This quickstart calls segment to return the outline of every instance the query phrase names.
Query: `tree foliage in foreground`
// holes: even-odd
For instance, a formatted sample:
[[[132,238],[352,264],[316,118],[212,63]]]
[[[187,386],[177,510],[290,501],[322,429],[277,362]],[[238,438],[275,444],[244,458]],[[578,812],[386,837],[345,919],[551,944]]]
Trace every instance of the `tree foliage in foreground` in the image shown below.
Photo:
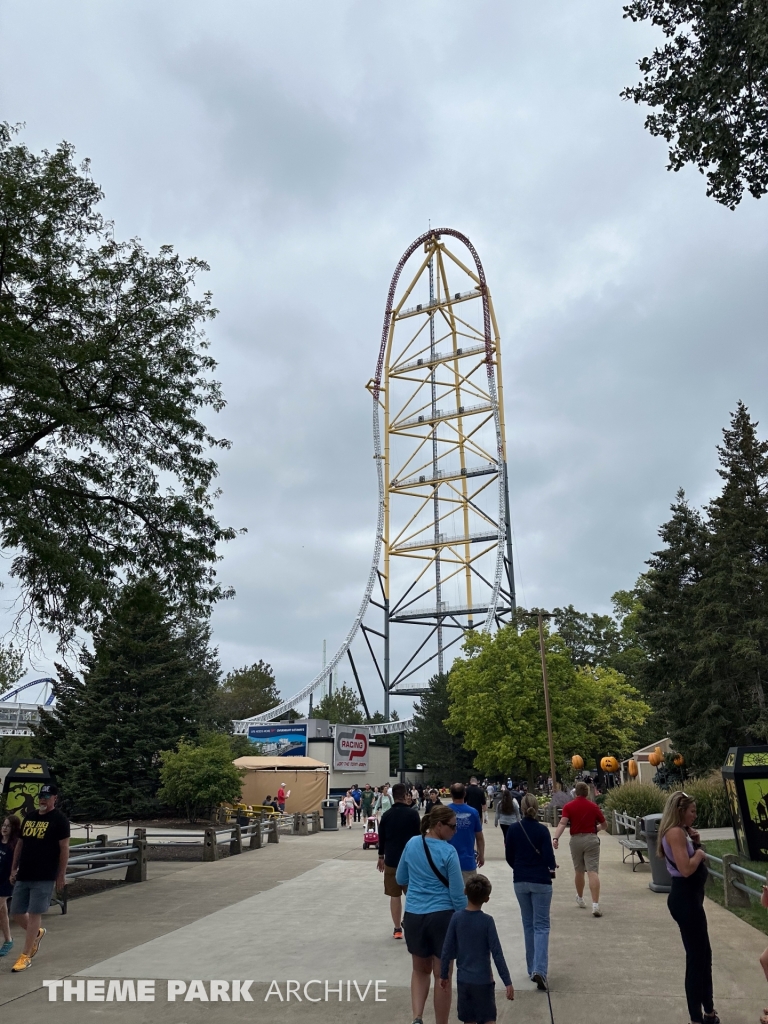
[[[191,647],[189,623],[177,619],[164,595],[147,580],[126,587],[94,636],[94,651],[82,655],[82,680],[60,665],[55,712],[42,711],[35,742],[36,751],[48,759],[62,785],[65,798],[74,814],[95,817],[136,817],[157,812],[160,805],[157,794],[160,784],[160,752],[175,747],[181,739],[194,740],[209,727],[217,677],[200,665],[200,635]]]
[[[168,596],[198,610],[223,596],[215,575],[216,544],[235,536],[213,516],[213,482],[218,470],[209,450],[229,446],[212,435],[200,417],[202,410],[220,410],[224,404],[219,384],[209,376],[216,365],[208,353],[203,325],[215,315],[209,294],[194,295],[195,278],[208,267],[199,259],[181,259],[169,245],[150,255],[135,238],[121,243],[97,208],[104,195],[90,176],[88,163],[76,166],[73,147],[67,143],[38,155],[14,141],[14,129],[0,124],[0,546],[12,556],[10,571],[22,590],[24,611],[67,641],[78,626],[92,631],[125,577],[155,573]]]
[[[664,138],[669,145],[669,169],[676,171],[690,163],[707,175],[707,194],[732,210],[738,205],[746,188],[756,199],[768,191],[768,6],[764,0],[634,0],[624,7],[625,16],[636,22],[647,21],[661,28],[667,41],[638,63],[643,79],[638,85],[625,89],[621,95],[653,108],[644,124],[652,135]]]
[[[702,513],[688,505],[682,490],[672,508],[672,517],[659,531],[665,546],[650,559],[638,628],[648,656],[642,676],[644,690],[669,723],[671,739],[695,770],[720,766],[730,745],[766,744],[768,735],[768,442],[758,439],[757,425],[740,402],[718,449],[723,490]]]
[[[183,811],[189,821],[194,821],[202,812],[209,818],[214,808],[224,802],[235,803],[241,795],[242,776],[246,773],[233,764],[231,745],[227,736],[220,734],[209,734],[199,746],[183,740],[178,743],[176,750],[166,750],[161,753],[160,779],[162,784],[157,798],[175,809]]]
[[[476,750],[475,765],[485,773],[525,773],[530,779],[536,772],[549,770],[549,757],[538,630],[528,629],[519,634],[513,625],[502,628],[494,637],[480,633],[468,635],[464,648],[468,658],[454,661],[448,683],[451,702],[447,728],[463,733],[465,745]],[[560,766],[575,753],[595,753],[621,756],[632,751],[636,731],[651,709],[621,675],[611,668],[574,667],[566,644],[555,634],[544,634],[556,761]]]

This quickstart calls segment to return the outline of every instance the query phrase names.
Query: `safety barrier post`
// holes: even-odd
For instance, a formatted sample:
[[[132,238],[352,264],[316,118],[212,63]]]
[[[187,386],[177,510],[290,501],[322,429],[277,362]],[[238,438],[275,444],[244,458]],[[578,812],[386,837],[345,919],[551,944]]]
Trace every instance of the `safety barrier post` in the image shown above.
[[[108,844],[108,838],[109,838],[107,834],[100,834],[95,837],[100,846],[106,848]]]
[[[145,838],[133,837],[132,846],[134,853],[134,863],[126,869],[125,881],[132,883],[143,882],[147,880],[147,844]]]
[[[241,824],[235,824],[232,829],[232,834],[230,842],[230,856],[243,853],[242,832]]]
[[[252,819],[252,822],[255,826],[250,837],[250,843],[249,848],[252,850],[257,849],[261,849],[262,845],[262,836],[261,832],[262,826],[262,816],[259,814]]]
[[[218,852],[216,830],[214,827],[206,827],[203,842],[203,861],[206,862],[216,861],[218,858]]]
[[[307,814],[303,813],[299,817],[299,821],[298,834],[304,836],[308,835],[308,818]]]
[[[723,854],[723,865],[724,903],[726,908],[739,907],[745,907],[750,905],[750,898],[748,894],[737,888],[734,883],[737,881],[742,881],[737,874],[732,870],[732,866],[739,863],[739,859],[737,855],[733,854]]]
[[[269,831],[268,834],[268,844],[276,844],[279,842],[278,823],[277,818],[272,818],[268,824]]]

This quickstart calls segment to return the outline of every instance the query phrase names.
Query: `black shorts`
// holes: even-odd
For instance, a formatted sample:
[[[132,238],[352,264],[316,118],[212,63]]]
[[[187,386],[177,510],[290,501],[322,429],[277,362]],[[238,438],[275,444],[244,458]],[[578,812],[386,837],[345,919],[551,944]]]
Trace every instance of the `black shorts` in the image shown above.
[[[422,958],[441,957],[442,949],[449,925],[454,910],[443,910],[425,914],[415,914],[407,912],[403,915],[403,924],[407,949],[410,954]]]
[[[486,984],[475,984],[458,981],[457,986],[458,993],[457,1006],[457,1015],[459,1020],[463,1022],[475,1022],[475,1024],[485,1024],[496,1021],[497,1017],[495,998],[495,986],[493,982]]]

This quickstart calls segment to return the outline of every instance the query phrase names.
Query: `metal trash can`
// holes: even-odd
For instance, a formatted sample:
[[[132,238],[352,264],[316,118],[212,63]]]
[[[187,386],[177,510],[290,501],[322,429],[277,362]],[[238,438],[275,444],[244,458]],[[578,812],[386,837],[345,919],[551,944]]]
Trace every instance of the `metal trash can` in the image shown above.
[[[671,891],[672,880],[667,868],[666,860],[656,854],[659,826],[662,816],[659,812],[642,817],[640,835],[647,840],[648,857],[652,873],[652,879],[648,887],[654,892],[667,893]]]
[[[339,830],[338,811],[339,802],[338,799],[329,799],[322,801],[323,819],[323,830]]]

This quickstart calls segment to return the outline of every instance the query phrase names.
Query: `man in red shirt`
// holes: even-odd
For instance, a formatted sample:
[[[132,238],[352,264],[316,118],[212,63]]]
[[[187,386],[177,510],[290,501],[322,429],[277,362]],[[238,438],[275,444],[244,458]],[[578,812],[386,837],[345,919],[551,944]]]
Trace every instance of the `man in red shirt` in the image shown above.
[[[604,816],[597,804],[588,799],[589,789],[585,782],[577,782],[575,788],[575,798],[563,807],[561,819],[553,837],[553,847],[558,850],[560,836],[569,823],[571,832],[570,849],[575,871],[576,901],[579,907],[586,908],[586,903],[583,897],[586,873],[592,898],[592,912],[595,917],[603,916],[599,906],[600,883],[599,878],[599,862],[600,842],[597,833],[608,828]]]

